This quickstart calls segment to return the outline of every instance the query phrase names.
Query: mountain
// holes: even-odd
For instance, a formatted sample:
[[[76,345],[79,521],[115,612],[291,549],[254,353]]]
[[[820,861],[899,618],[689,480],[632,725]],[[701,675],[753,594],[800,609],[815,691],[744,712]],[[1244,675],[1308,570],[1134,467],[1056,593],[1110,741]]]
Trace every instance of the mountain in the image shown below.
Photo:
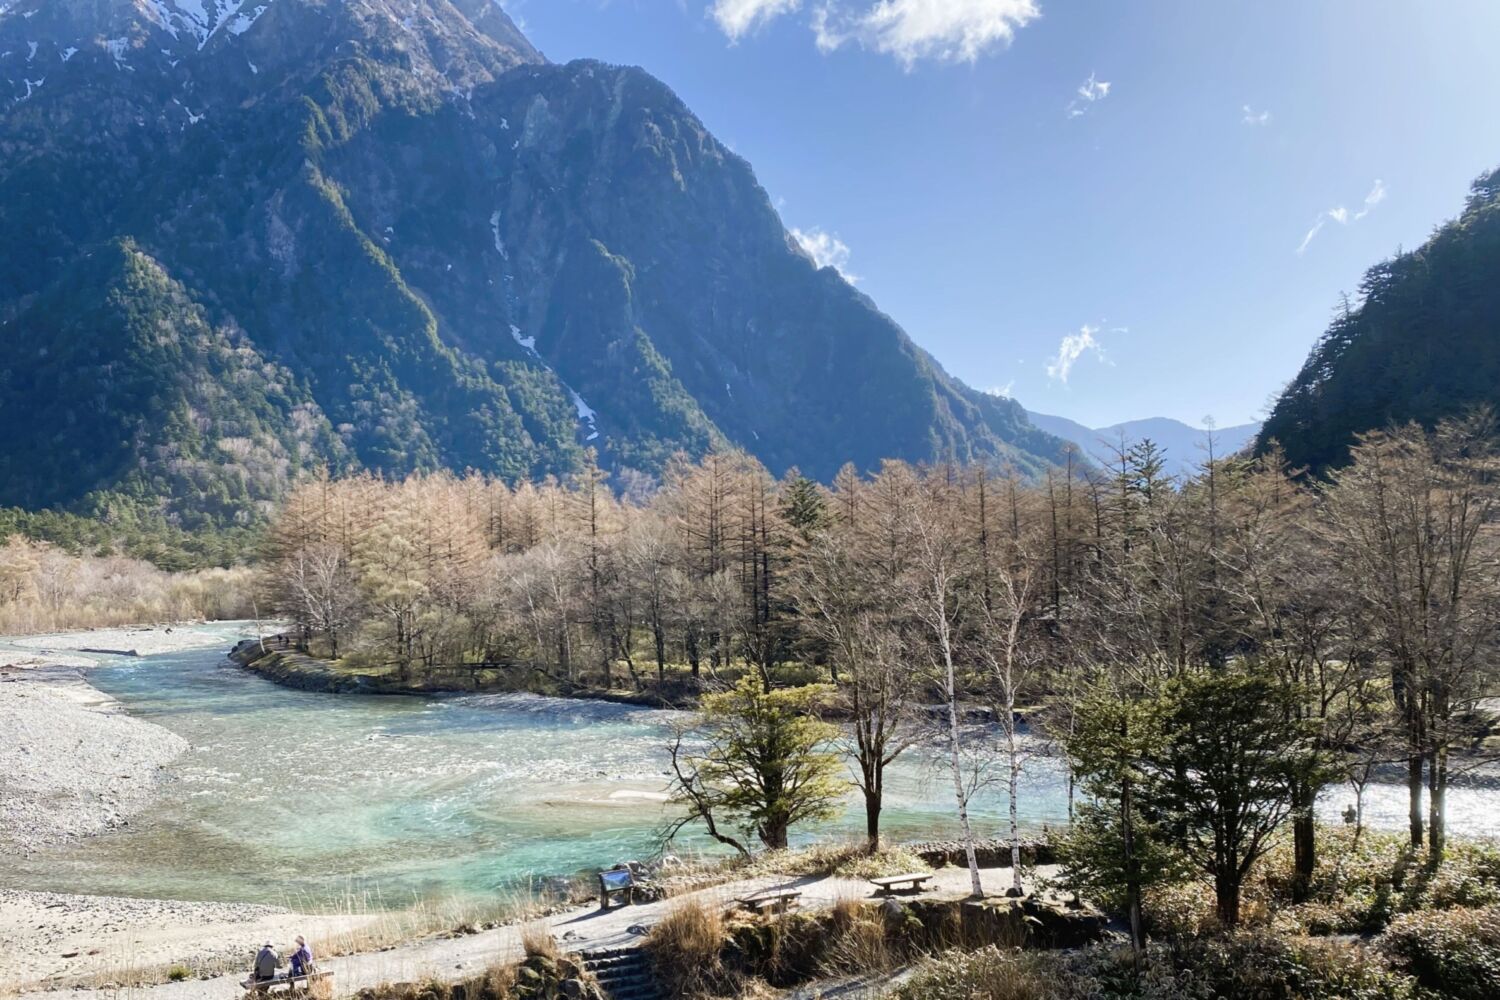
[[[1184,478],[1191,476],[1206,455],[1207,431],[1170,418],[1152,418],[1130,421],[1099,428],[1089,428],[1067,418],[1027,411],[1031,422],[1041,430],[1077,445],[1083,455],[1101,466],[1109,467],[1112,457],[1123,441],[1126,446],[1149,438],[1165,451],[1165,472],[1169,475]],[[1254,440],[1260,427],[1258,422],[1215,429],[1217,455],[1228,455],[1242,450]]]
[[[1291,466],[1321,471],[1344,462],[1356,434],[1414,420],[1428,426],[1478,405],[1500,406],[1500,169],[1476,179],[1460,217],[1439,227],[1421,247],[1377,264],[1366,273],[1355,300],[1344,307],[1276,403],[1258,439],[1259,449],[1279,441]]]
[[[14,431],[0,438],[0,506],[159,509],[177,524],[213,526],[252,517],[306,469],[475,469],[512,479],[575,471],[593,448],[606,469],[657,474],[673,453],[742,446],[778,473],[794,466],[826,480],[845,462],[872,469],[882,458],[992,460],[1034,472],[1061,457],[1063,443],[1031,426],[1019,405],[974,391],[951,377],[867,297],[812,260],[792,241],[748,164],[721,145],[667,87],[641,70],[589,61],[550,64],[491,0],[0,0],[0,423]]]

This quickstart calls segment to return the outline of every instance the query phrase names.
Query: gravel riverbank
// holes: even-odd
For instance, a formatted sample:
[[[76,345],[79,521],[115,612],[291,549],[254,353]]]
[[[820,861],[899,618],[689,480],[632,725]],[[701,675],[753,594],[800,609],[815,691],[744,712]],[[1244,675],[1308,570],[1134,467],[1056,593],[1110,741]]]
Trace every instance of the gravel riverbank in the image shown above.
[[[0,855],[23,854],[72,838],[102,833],[128,823],[131,815],[149,803],[165,779],[164,768],[189,747],[184,739],[160,727],[128,716],[115,701],[90,686],[77,666],[49,664],[0,667]]]
[[[126,826],[170,782],[168,767],[189,745],[167,729],[127,715],[117,702],[88,684],[86,673],[100,655],[145,655],[224,644],[223,637],[181,625],[0,638],[0,861]],[[249,950],[268,938],[283,946],[297,933],[332,935],[363,926],[370,917],[305,917],[278,907],[52,893],[0,888],[0,995],[28,984],[99,985],[181,962],[194,971],[243,966]]]
[[[87,683],[86,672],[102,656],[141,656],[224,644],[222,634],[182,624],[0,638],[0,857],[29,853],[70,839],[100,834],[127,824],[131,816],[149,803],[166,781],[166,767],[189,747],[185,740],[164,728],[126,714],[119,704]]]

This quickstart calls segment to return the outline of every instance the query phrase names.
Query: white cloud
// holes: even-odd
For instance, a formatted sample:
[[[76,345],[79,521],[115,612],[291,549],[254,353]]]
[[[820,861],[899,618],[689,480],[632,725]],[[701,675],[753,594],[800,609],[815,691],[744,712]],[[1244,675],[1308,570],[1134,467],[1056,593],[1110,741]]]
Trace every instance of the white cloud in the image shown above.
[[[1016,380],[1012,379],[1004,385],[992,387],[983,390],[986,394],[1004,399],[1009,399],[1013,398],[1013,388]]]
[[[1363,207],[1354,217],[1355,221],[1362,219],[1371,212],[1373,208],[1385,200],[1387,192],[1382,180],[1376,178],[1371,190],[1364,200]]]
[[[852,284],[859,281],[858,277],[849,271],[848,267],[851,255],[850,248],[834,234],[830,234],[819,227],[813,227],[805,231],[794,227],[789,231],[797,243],[813,260],[819,268],[834,267],[844,279]]]
[[[708,12],[727,37],[735,42],[754,29],[800,7],[801,0],[715,0]]]
[[[1303,254],[1312,241],[1321,231],[1327,219],[1331,217],[1330,213],[1325,213],[1320,215],[1312,227],[1308,230],[1296,251],[1298,255]]]
[[[1242,121],[1243,124],[1253,126],[1263,126],[1268,125],[1271,119],[1271,113],[1267,110],[1263,110],[1259,112],[1254,111],[1249,105],[1243,105],[1242,110],[1243,114]]]
[[[829,52],[851,41],[879,53],[891,55],[909,69],[922,59],[953,63],[972,62],[996,48],[1010,44],[1017,30],[1041,15],[1037,0],[878,0],[851,8],[842,0],[826,0],[815,9],[811,25],[820,51]]]
[[[1047,363],[1047,373],[1049,378],[1066,383],[1075,364],[1086,354],[1092,354],[1097,360],[1104,361],[1105,357],[1103,348],[1096,335],[1100,332],[1100,327],[1083,325],[1077,333],[1065,335],[1060,342],[1056,357]]]
[[[1376,179],[1370,191],[1364,199],[1362,208],[1357,213],[1351,213],[1345,206],[1340,205],[1320,213],[1314,223],[1304,236],[1296,251],[1299,256],[1303,254],[1329,221],[1345,226],[1363,219],[1379,204],[1386,199],[1387,190],[1382,180]]]
[[[1076,118],[1086,113],[1092,105],[1108,97],[1112,86],[1110,82],[1098,80],[1095,73],[1091,73],[1090,77],[1081,85],[1077,89],[1077,98],[1070,102],[1065,109],[1068,118]]]

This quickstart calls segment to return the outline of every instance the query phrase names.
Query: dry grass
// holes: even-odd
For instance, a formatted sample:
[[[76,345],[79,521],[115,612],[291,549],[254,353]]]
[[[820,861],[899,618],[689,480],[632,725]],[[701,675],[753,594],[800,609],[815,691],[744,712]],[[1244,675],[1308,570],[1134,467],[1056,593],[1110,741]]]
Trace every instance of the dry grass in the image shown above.
[[[549,897],[530,884],[491,900],[477,902],[470,898],[450,897],[414,900],[405,908],[387,908],[386,901],[377,893],[350,891],[330,905],[306,896],[287,896],[281,903],[287,910],[327,921],[331,926],[308,935],[315,954],[328,958],[381,951],[434,935],[464,936],[503,926],[540,920],[567,901]],[[172,981],[174,968],[186,969],[189,980],[242,972],[249,966],[250,954],[208,955],[146,965],[133,958],[129,949],[121,948],[117,953],[112,949],[97,956],[92,971],[78,976],[78,984],[111,993],[148,988]],[[8,1000],[4,993],[7,986],[19,994],[19,984],[0,983],[0,1000]]]
[[[890,995],[897,1000],[1004,1000],[1058,1000],[1078,996],[1057,972],[1056,964],[1035,955],[999,947],[987,947],[971,952],[956,951],[925,960],[919,964],[910,979]]]
[[[561,950],[555,937],[548,926],[541,921],[525,924],[521,931],[521,942],[524,953],[527,957],[544,957],[556,960],[561,957]]]
[[[659,982],[671,997],[694,997],[712,995],[725,984],[726,974],[721,958],[728,936],[723,914],[720,909],[690,898],[677,902],[652,929],[645,943]]]
[[[828,974],[857,974],[888,971],[899,964],[888,936],[888,928],[878,906],[852,899],[837,900],[829,914],[829,933],[823,963]]]
[[[432,935],[468,935],[502,926],[535,921],[552,913],[571,899],[549,897],[537,884],[529,883],[480,902],[471,897],[416,898],[406,907],[391,908],[379,893],[349,891],[332,905],[321,905],[312,898],[287,898],[282,905],[294,912],[337,918],[343,928],[321,935],[315,945],[318,954],[331,957],[376,951]]]

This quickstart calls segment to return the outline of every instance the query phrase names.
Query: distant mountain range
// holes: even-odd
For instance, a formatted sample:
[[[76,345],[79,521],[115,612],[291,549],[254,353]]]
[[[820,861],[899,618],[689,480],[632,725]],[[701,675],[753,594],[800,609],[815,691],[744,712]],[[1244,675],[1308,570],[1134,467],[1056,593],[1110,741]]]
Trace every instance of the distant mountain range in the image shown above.
[[[1146,418],[1093,429],[1067,418],[1028,411],[1028,416],[1037,428],[1077,445],[1083,455],[1099,466],[1109,466],[1116,450],[1148,438],[1164,450],[1167,474],[1183,478],[1190,476],[1205,457],[1209,431],[1169,418]],[[1260,429],[1259,422],[1214,429],[1216,454],[1228,455],[1243,450],[1254,441]]]
[[[1423,246],[1374,265],[1366,274],[1357,291],[1312,350],[1304,366],[1277,401],[1261,433],[1258,447],[1265,449],[1274,440],[1283,447],[1289,466],[1320,472],[1345,462],[1356,434],[1414,420],[1426,427],[1484,404],[1500,411],[1500,169],[1476,179],[1460,216],[1436,229]]]
[[[868,298],[797,246],[746,162],[723,146],[665,85],[641,70],[588,61],[550,64],[492,0],[0,0],[0,427],[0,506],[149,509],[187,527],[242,522],[274,503],[294,477],[313,467],[400,474],[447,467],[515,478],[565,475],[584,466],[589,449],[615,475],[659,473],[674,453],[741,446],[778,474],[792,467],[826,481],[847,461],[868,470],[883,460],[995,460],[1034,473],[1062,457],[1063,442],[1031,426],[1019,404],[975,391],[949,375]]]

